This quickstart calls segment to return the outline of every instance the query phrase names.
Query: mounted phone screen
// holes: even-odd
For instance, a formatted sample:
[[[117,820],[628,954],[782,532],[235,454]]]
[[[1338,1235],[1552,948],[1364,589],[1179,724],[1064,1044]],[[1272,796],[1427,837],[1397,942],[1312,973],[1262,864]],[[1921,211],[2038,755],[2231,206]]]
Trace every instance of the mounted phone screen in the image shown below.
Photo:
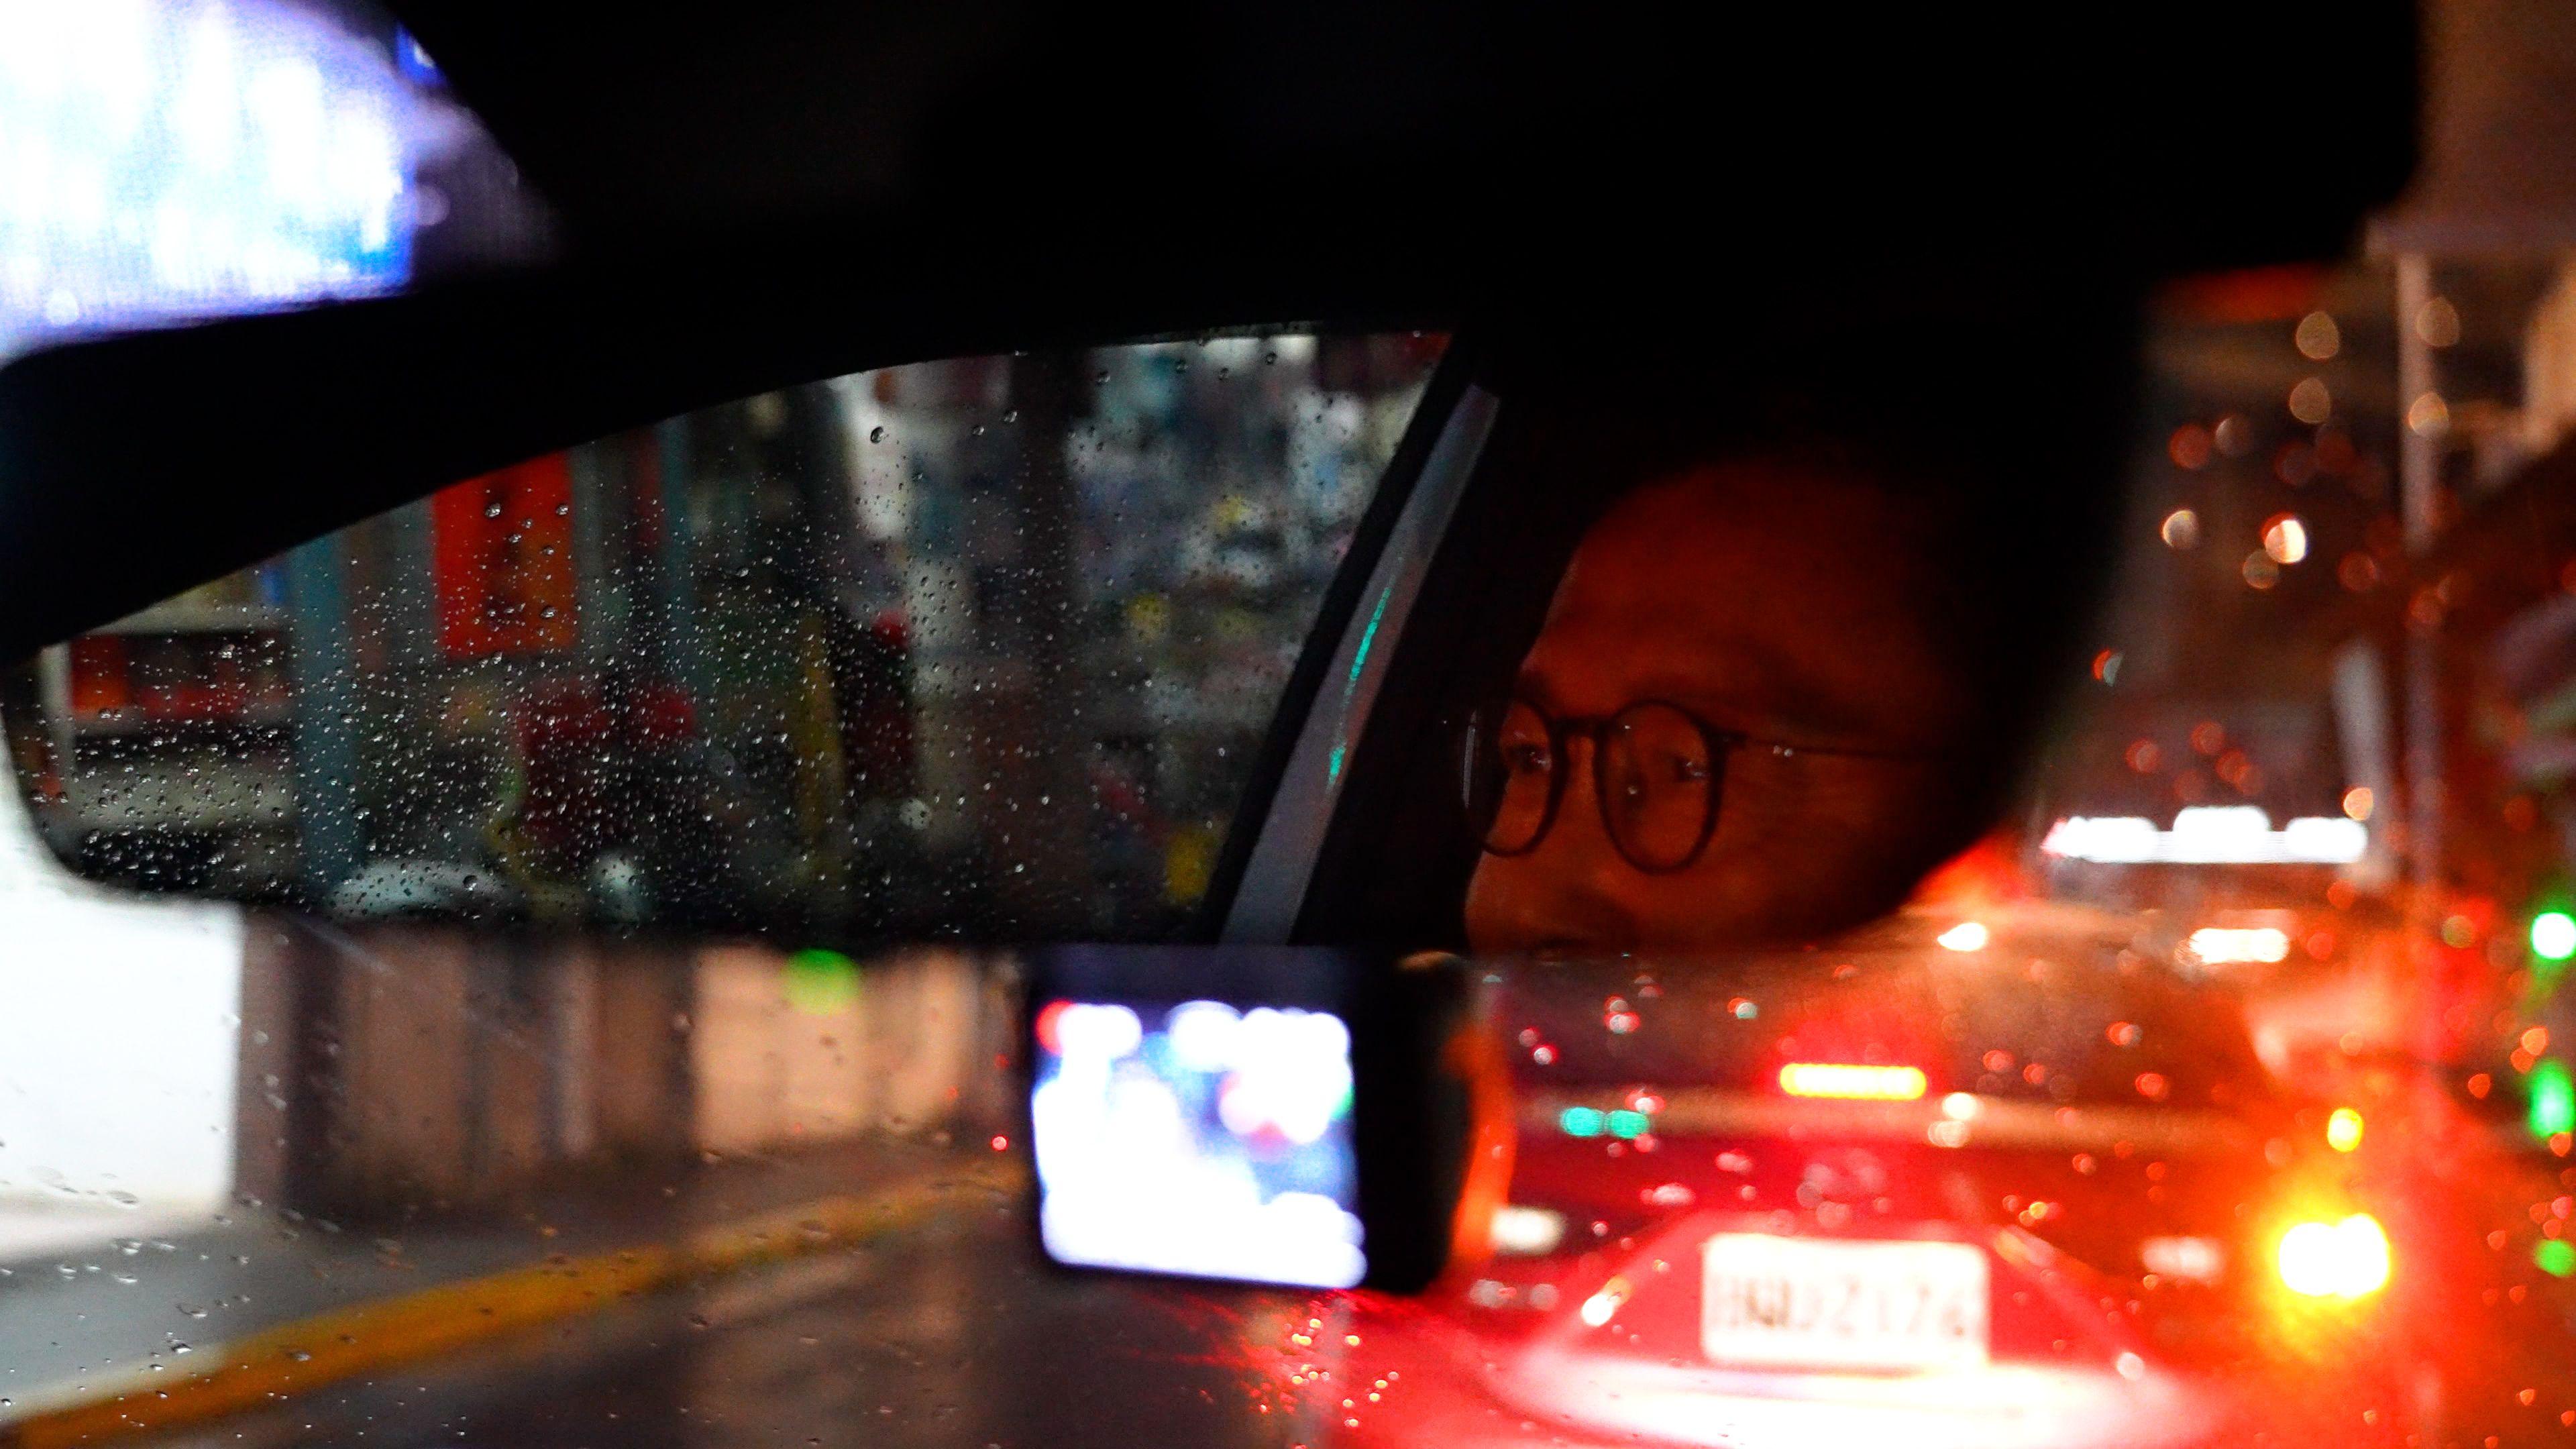
[[[1350,1024],[1332,1011],[1294,1006],[1239,1006],[1207,999],[1159,1002],[1057,998],[1042,1001],[1034,1017],[1033,1139],[1041,1190],[1040,1229],[1049,1256],[1071,1265],[1325,1288],[1353,1287],[1367,1272],[1353,1125],[1354,1077]]]

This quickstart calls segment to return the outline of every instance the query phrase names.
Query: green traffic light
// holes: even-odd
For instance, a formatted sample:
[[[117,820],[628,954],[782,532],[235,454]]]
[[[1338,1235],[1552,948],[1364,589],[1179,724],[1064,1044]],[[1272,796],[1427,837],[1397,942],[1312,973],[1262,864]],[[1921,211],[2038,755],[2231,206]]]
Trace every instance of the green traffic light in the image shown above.
[[[2576,916],[2564,910],[2553,909],[2534,915],[2529,928],[2529,940],[2532,952],[2547,961],[2564,962],[2576,957]]]
[[[2572,1079],[2566,1065],[2555,1059],[2545,1059],[2536,1064],[2528,1077],[2527,1125],[2535,1137],[2545,1139],[2563,1133],[2576,1132],[2576,1079]]]
[[[818,948],[798,951],[788,957],[782,967],[785,1000],[796,1010],[809,1015],[833,1015],[855,1005],[861,993],[861,972],[853,959],[840,952]]]
[[[2561,1239],[2544,1239],[2535,1245],[2533,1257],[2536,1265],[2550,1275],[2564,1278],[2576,1273],[2576,1245]]]

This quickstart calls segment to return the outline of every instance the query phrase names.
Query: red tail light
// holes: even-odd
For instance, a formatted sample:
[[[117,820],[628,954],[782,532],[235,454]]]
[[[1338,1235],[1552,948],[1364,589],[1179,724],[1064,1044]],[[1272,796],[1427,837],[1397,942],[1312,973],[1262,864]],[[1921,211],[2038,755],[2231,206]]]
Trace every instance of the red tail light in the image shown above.
[[[1777,1080],[1787,1094],[1800,1097],[1884,1101],[1905,1101],[1923,1098],[1929,1085],[1925,1073],[1916,1067],[1834,1063],[1800,1063],[1782,1065]]]

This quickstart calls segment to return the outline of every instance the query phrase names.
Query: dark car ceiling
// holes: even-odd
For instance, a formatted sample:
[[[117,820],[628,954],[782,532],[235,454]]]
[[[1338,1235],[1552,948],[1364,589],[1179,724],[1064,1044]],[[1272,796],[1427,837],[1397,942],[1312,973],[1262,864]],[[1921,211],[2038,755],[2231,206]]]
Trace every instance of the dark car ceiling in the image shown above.
[[[2415,15],[2404,3],[2186,4],[2118,11],[2120,24],[1930,7],[1749,7],[1180,3],[1112,10],[975,0],[917,6],[398,0],[395,7],[557,215],[562,245],[545,263],[381,299],[65,347],[0,370],[0,655],[12,656],[473,472],[707,402],[828,373],[923,357],[1261,323],[1336,321],[1497,330],[1757,349],[1766,337],[1904,311],[1920,294],[2065,293],[2068,326],[2126,326],[2119,298],[2176,271],[2338,253],[2407,175],[2415,119]],[[1940,341],[1897,328],[1890,367],[1936,365]]]
[[[1108,227],[1148,245],[1183,246],[1212,227],[1366,224],[1383,213],[1516,252],[1538,236],[1580,254],[1634,223],[1686,226],[1720,248],[1868,220],[1885,251],[2038,232],[2161,265],[2334,250],[2402,177],[2413,130],[2414,14],[2402,3],[2138,6],[2116,23],[2028,8],[1763,6],[1309,3],[1082,6],[971,0],[920,6],[675,2],[652,8],[522,0],[396,0],[463,96],[585,237],[599,245],[830,215],[896,219],[965,215]]]

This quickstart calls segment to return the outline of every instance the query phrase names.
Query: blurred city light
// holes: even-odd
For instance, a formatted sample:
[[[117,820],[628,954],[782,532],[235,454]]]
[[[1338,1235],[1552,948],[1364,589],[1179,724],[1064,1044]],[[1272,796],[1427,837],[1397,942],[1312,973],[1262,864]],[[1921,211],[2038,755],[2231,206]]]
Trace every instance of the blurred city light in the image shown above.
[[[1544,1255],[1555,1250],[1564,1236],[1565,1220],[1561,1213],[1545,1209],[1506,1204],[1495,1211],[1489,1231],[1490,1241],[1497,1252],[1530,1256]]]
[[[1348,1115],[1352,1089],[1347,1028],[1331,1013],[1258,1007],[1243,1015],[1223,1057],[1198,1069],[1223,1075],[1216,1101],[1218,1116],[1228,1130],[1246,1139],[1271,1131],[1298,1147],[1314,1144]],[[1205,1021],[1204,1003],[1189,1004],[1202,1009],[1191,1020]]]
[[[1781,1067],[1777,1077],[1784,1092],[1797,1097],[1892,1101],[1915,1100],[1924,1096],[1928,1086],[1925,1073],[1917,1067],[1829,1063],[1788,1063]]]
[[[2286,933],[2275,927],[2234,928],[2207,927],[2194,930],[2187,939],[2184,949],[2188,956],[2202,965],[2217,965],[2280,962],[2288,957],[2290,943]]]
[[[808,1015],[836,1015],[857,1004],[862,988],[858,965],[847,954],[825,949],[809,949],[790,954],[783,965],[785,998],[792,1009]]]
[[[2576,1245],[2562,1239],[2544,1239],[2535,1245],[2533,1256],[2535,1265],[2544,1272],[2556,1277],[2576,1276]]]
[[[2099,863],[2274,864],[2288,863],[2349,864],[2361,858],[2369,842],[2365,827],[2356,820],[2301,816],[2273,831],[2268,814],[2257,806],[2191,807],[2178,812],[2172,828],[2165,831],[2143,817],[2064,817],[2053,824],[2041,846],[2050,855]]]
[[[2303,520],[2292,514],[2282,514],[2267,522],[2263,534],[2263,545],[2266,555],[2276,564],[2287,565],[2299,563],[2307,556],[2309,545],[2307,528]]]
[[[1984,949],[1990,941],[1990,929],[1980,922],[1967,920],[1941,933],[1936,938],[1937,943],[1947,949],[1959,952],[1972,952]]]
[[[2378,1290],[2388,1282],[2391,1271],[2390,1247],[2383,1227],[2368,1213],[2355,1213],[2333,1223],[2317,1221],[2301,1222],[2284,1233],[2277,1250],[2278,1271],[2285,1286],[2302,1296],[2354,1299]]]
[[[2461,323],[2456,307],[2447,297],[2435,296],[2426,301],[2418,310],[2414,319],[2417,335],[2431,347],[2441,348],[2457,345],[2461,336]]]
[[[1170,1043],[1177,1060],[1194,1071],[1222,1071],[1237,1053],[1242,1024],[1241,1013],[1226,1003],[1202,1000],[1182,1004],[1169,1014]]]
[[[2312,311],[2301,319],[2294,332],[2294,344],[2302,355],[2314,361],[2324,361],[2336,355],[2341,346],[2340,328],[2332,316],[2324,311]]]
[[[49,338],[398,288],[411,277],[413,228],[427,222],[412,180],[423,156],[473,129],[461,112],[402,79],[388,50],[305,7],[262,0],[93,0],[70,6],[39,0],[0,0],[0,228],[0,358]]]
[[[2287,401],[2288,410],[2299,422],[2314,426],[2324,424],[2332,414],[2331,395],[2325,383],[2319,378],[2309,377],[2298,382],[2290,391]]]
[[[1142,1041],[1143,1029],[1134,1009],[1118,1004],[1065,1003],[1062,1011],[1051,1014],[1053,1045],[1046,1031],[1040,1033],[1041,1045],[1062,1055],[1069,1063],[1103,1064],[1134,1052]]]
[[[2535,954],[2548,961],[2562,962],[2576,956],[2576,916],[2564,910],[2548,910],[2533,917],[2529,930],[2530,945]]]
[[[2450,410],[2446,401],[2437,393],[2428,391],[2418,396],[2410,406],[2406,415],[2406,425],[2410,431],[2428,437],[2439,437],[2448,431],[2451,420]]]
[[[2163,1277],[2198,1283],[2217,1283],[2224,1278],[2226,1255],[2224,1246],[2217,1238],[2194,1236],[2157,1236],[2144,1239],[2140,1246],[2141,1265],[2148,1271]]]
[[[1614,1276],[1605,1285],[1582,1304],[1578,1312],[1582,1322],[1596,1328],[1607,1324],[1632,1293],[1632,1286],[1624,1276]]]
[[[2527,1125],[2533,1136],[2544,1139],[2576,1130],[2576,1083],[2564,1062],[2551,1058],[2538,1061],[2530,1072],[2527,1093]]]
[[[2326,1137],[2330,1147],[2339,1152],[2350,1152],[2356,1150],[2363,1138],[2365,1126],[2363,1115],[2351,1107],[2338,1107],[2330,1114],[2326,1127]]]

